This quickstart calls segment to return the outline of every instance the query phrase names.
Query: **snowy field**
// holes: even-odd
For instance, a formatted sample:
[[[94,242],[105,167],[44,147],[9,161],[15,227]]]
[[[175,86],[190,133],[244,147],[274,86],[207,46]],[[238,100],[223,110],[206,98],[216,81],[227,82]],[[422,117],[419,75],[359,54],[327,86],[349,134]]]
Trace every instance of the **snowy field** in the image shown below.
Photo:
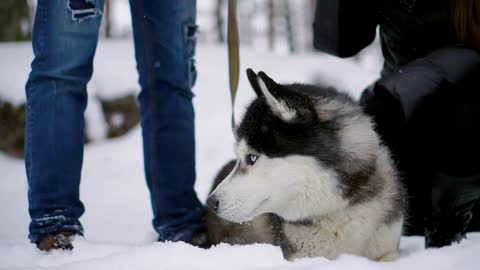
[[[27,186],[23,162],[0,154],[0,269],[168,269],[400,269],[404,270],[480,269],[480,234],[471,234],[467,240],[458,245],[439,249],[423,250],[423,237],[403,237],[401,243],[401,259],[391,263],[376,263],[360,257],[344,255],[333,261],[322,258],[303,259],[292,262],[285,261],[279,248],[267,245],[236,246],[220,245],[205,251],[182,243],[155,243],[156,236],[150,224],[152,215],[149,203],[149,197],[143,175],[140,128],[136,128],[124,137],[113,140],[104,140],[102,127],[98,112],[99,106],[94,96],[109,96],[138,90],[132,41],[101,41],[97,52],[94,77],[89,85],[90,103],[87,109],[87,116],[91,130],[97,140],[86,147],[81,188],[81,198],[87,209],[81,220],[85,228],[85,239],[76,238],[73,251],[54,251],[47,253],[38,251],[27,239],[28,216],[27,211]],[[197,165],[198,179],[195,187],[201,200],[205,200],[213,177],[224,162],[233,156],[232,148],[233,140],[230,129],[230,110],[226,56],[226,49],[222,47],[199,45],[197,52],[199,76],[194,90],[197,119]],[[361,90],[378,76],[381,61],[374,49],[368,49],[360,58],[343,60],[319,54],[310,54],[290,56],[276,55],[244,48],[241,52],[242,71],[249,66],[257,71],[263,70],[280,82],[304,82],[315,81],[334,85],[358,97]],[[29,43],[12,43],[0,45],[0,96],[19,103],[24,100],[24,83],[27,76],[32,55]],[[254,97],[243,72],[236,107],[237,118],[241,116],[243,108]]]

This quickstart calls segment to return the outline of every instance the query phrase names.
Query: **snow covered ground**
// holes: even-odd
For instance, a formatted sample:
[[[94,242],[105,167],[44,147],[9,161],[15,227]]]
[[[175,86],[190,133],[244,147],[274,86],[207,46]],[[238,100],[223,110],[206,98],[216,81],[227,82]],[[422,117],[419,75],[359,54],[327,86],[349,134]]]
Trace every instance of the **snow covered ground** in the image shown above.
[[[23,162],[0,154],[0,269],[220,269],[415,269],[480,269],[480,234],[469,235],[469,239],[457,245],[440,249],[423,250],[423,237],[403,237],[401,244],[401,259],[391,263],[376,263],[360,257],[344,255],[332,262],[323,258],[305,259],[289,262],[283,259],[279,248],[267,245],[238,246],[220,245],[205,251],[182,243],[155,243],[156,234],[150,226],[151,214],[148,192],[143,177],[140,130],[138,127],[124,137],[108,141],[100,139],[86,147],[81,188],[81,197],[87,209],[81,220],[84,225],[86,234],[84,239],[76,239],[74,251],[40,252],[27,241],[28,216],[27,211],[27,186]],[[197,163],[198,179],[195,187],[200,198],[204,201],[214,175],[222,164],[233,155],[232,149],[233,139],[230,129],[230,110],[225,47],[199,45],[197,52],[199,76],[194,90],[196,94],[195,103],[197,118]],[[377,77],[381,62],[373,48],[357,60],[342,60],[319,54],[281,56],[244,48],[241,52],[242,71],[247,67],[266,72],[280,82],[297,82],[320,81],[345,89],[357,97],[362,89]],[[90,102],[87,112],[88,121],[100,123],[95,95],[106,96],[138,90],[132,41],[100,42],[95,63],[95,73],[89,86]],[[29,43],[0,44],[0,96],[19,103],[24,100],[24,83],[27,76],[32,55]],[[242,73],[236,110],[237,118],[254,95]],[[93,132],[101,135],[102,130],[100,124],[91,126]]]

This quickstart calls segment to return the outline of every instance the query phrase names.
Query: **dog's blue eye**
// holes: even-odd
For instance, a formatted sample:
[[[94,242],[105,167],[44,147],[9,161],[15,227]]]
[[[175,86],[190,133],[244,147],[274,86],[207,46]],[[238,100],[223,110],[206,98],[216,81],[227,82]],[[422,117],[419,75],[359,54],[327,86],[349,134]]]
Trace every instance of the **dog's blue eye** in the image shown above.
[[[246,157],[246,163],[249,165],[251,165],[255,164],[256,160],[257,162],[258,157],[257,155],[249,154]]]

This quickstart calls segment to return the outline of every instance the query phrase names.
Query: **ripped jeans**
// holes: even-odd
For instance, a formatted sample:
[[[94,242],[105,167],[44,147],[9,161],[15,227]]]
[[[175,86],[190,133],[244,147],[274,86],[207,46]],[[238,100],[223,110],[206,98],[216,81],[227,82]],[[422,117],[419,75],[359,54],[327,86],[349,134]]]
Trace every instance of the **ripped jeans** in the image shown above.
[[[79,192],[84,142],[84,113],[87,102],[86,86],[93,72],[93,63],[103,9],[103,0],[39,0],[35,17],[33,39],[34,58],[26,87],[27,105],[25,159],[29,190],[28,197],[30,218],[29,237],[32,242],[37,242],[49,234],[62,231],[83,235],[83,229],[79,219],[84,212],[84,207],[79,198]],[[159,235],[159,240],[190,241],[193,233],[204,229],[204,210],[194,191],[195,167],[194,114],[191,89],[196,79],[194,63],[196,0],[130,0],[136,58],[141,90],[139,97],[144,154],[144,164],[146,180],[150,193],[154,217],[153,224]]]

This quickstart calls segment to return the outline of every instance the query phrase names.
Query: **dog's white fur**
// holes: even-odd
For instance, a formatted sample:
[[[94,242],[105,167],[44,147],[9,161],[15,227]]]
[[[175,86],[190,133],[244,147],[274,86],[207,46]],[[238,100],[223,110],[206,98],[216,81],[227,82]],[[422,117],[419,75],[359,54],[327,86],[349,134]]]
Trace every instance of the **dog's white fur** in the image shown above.
[[[284,227],[284,234],[298,251],[287,259],[322,256],[332,259],[342,253],[346,253],[364,256],[374,260],[392,260],[398,257],[397,251],[402,227],[402,219],[390,225],[383,224],[385,206],[388,205],[389,197],[397,187],[387,185],[380,196],[366,203],[349,206],[347,201],[341,197],[340,191],[336,185],[335,173],[318,166],[318,162],[309,157],[297,156],[291,156],[271,159],[265,156],[260,156],[254,167],[247,168],[244,162],[237,162],[236,168],[217,188],[214,192],[218,198],[224,202],[223,211],[218,213],[224,219],[238,223],[253,221],[254,230],[263,230],[264,222],[260,222],[263,213],[274,213],[288,221],[295,221],[309,219],[315,224],[304,226],[286,223]],[[390,168],[388,152],[379,147],[377,162],[387,164],[379,164],[381,168]],[[237,153],[238,157],[244,157],[246,153],[256,153],[242,140],[237,147]],[[395,173],[392,169],[376,172],[387,177]],[[235,171],[240,168],[248,170],[244,175],[235,177]],[[259,228],[255,229],[256,223]]]
[[[389,201],[389,197],[394,191],[396,187],[387,185],[386,190],[378,197],[368,202],[347,207],[342,208],[341,211],[333,211],[325,215],[317,215],[312,221],[319,226],[313,226],[317,229],[312,229],[312,226],[299,226],[295,225],[285,224],[284,231],[292,245],[305,247],[297,253],[293,255],[290,259],[305,257],[324,256],[331,259],[336,257],[342,253],[346,253],[364,256],[374,260],[379,260],[388,261],[398,258],[398,251],[399,238],[402,228],[402,219],[392,224],[384,224],[384,210]],[[384,171],[377,173],[388,175],[393,171]],[[378,162],[385,162],[385,159],[379,158]],[[379,155],[389,155],[383,151]]]
[[[243,175],[230,174],[217,188],[213,193],[223,202],[221,216],[228,220],[239,223],[249,221],[260,214],[267,213],[274,213],[290,221],[306,219],[314,215],[322,215],[346,207],[347,203],[341,196],[334,179],[334,173],[324,168],[319,168],[317,162],[310,157],[300,156],[288,156],[284,158],[276,158],[272,159],[265,156],[259,156],[255,166],[248,167],[244,161],[237,162],[237,166],[246,171]],[[237,147],[237,155],[241,157],[254,152],[242,139]]]

